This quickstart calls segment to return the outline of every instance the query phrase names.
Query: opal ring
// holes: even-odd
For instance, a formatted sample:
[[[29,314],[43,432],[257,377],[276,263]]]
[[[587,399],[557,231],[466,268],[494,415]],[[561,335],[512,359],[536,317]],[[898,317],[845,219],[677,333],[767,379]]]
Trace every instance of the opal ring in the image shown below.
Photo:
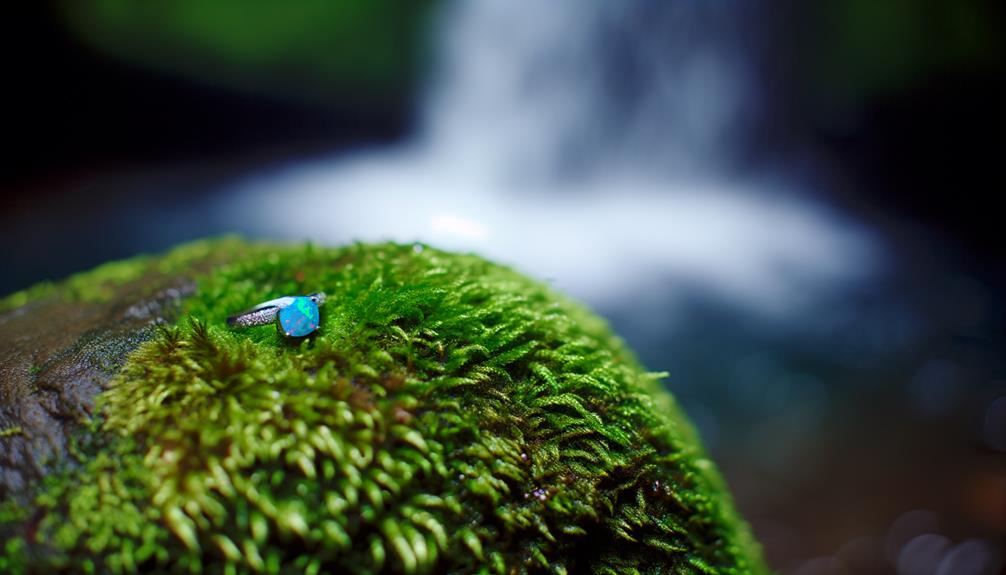
[[[264,325],[275,322],[280,331],[288,337],[304,337],[316,331],[320,324],[320,316],[318,307],[325,302],[326,296],[322,291],[305,296],[287,296],[263,302],[246,311],[227,318],[227,325],[233,327],[247,327]]]

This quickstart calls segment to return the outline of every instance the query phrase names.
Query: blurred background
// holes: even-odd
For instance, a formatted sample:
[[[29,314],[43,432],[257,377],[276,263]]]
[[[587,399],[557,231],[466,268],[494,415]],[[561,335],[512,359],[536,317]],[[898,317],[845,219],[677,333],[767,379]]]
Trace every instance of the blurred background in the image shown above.
[[[10,6],[4,22],[3,193],[0,294],[84,270],[108,260],[164,250],[181,241],[235,231],[250,237],[323,243],[390,239],[482,253],[550,283],[603,313],[652,370],[669,372],[667,383],[697,426],[775,569],[784,574],[999,574],[1006,561],[1006,248],[996,196],[1003,192],[1005,5],[995,0],[762,0],[669,0],[661,2],[383,0],[141,3],[124,0],[70,0]]]

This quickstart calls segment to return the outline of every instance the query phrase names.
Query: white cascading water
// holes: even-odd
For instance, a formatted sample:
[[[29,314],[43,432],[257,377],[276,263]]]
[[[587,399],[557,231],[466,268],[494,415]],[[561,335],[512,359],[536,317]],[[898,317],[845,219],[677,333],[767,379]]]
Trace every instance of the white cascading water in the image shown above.
[[[876,247],[861,229],[788,189],[786,174],[773,174],[756,182],[731,176],[732,160],[759,115],[759,91],[744,38],[744,16],[736,3],[694,1],[591,3],[574,0],[482,0],[448,3],[434,28],[437,62],[421,105],[419,128],[411,140],[387,149],[368,150],[252,176],[225,197],[219,211],[231,222],[243,222],[245,233],[336,244],[356,240],[422,241],[447,249],[472,251],[513,266],[595,306],[609,309],[627,301],[673,301],[679,289],[697,290],[766,317],[788,317],[868,276],[875,269]]]

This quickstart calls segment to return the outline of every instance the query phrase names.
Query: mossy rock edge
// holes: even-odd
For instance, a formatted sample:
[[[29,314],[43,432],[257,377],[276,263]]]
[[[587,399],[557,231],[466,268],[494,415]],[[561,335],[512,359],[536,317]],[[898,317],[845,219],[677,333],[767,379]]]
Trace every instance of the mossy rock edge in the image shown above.
[[[0,572],[131,572],[488,573],[765,573],[760,553],[691,428],[655,374],[647,373],[601,319],[541,284],[473,255],[451,254],[420,245],[354,245],[342,248],[253,244],[231,239],[183,246],[159,259],[145,259],[144,272],[189,274],[196,285],[172,321],[155,328],[103,387],[91,416],[80,425],[55,469],[32,487],[29,506],[7,497],[0,507]],[[289,342],[270,326],[234,331],[225,326],[226,315],[272,297],[326,291],[320,332],[301,342]],[[73,302],[64,285],[12,295],[0,304],[9,313],[42,297]],[[99,279],[85,274],[70,280],[80,286]],[[209,268],[191,265],[212,255]],[[0,449],[11,439],[0,432]]]

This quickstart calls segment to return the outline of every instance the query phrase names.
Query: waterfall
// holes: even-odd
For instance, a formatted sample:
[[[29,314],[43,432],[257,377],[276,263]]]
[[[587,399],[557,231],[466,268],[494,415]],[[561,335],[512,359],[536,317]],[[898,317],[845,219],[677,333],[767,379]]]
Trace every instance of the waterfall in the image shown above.
[[[756,112],[757,95],[748,72],[754,63],[753,53],[745,43],[745,10],[732,3],[687,0],[668,2],[629,1],[610,4],[559,0],[542,5],[499,0],[453,4],[444,14],[437,31],[441,37],[438,70],[426,101],[424,124],[429,144],[436,152],[447,154],[486,171],[537,177],[631,170],[678,177],[721,168],[732,151],[731,140],[739,144]]]
[[[219,211],[249,234],[336,243],[357,240],[423,241],[444,248],[476,252],[518,268],[598,307],[644,298],[670,301],[685,290],[723,299],[758,314],[783,317],[820,304],[820,299],[872,274],[878,246],[858,225],[808,200],[792,177],[777,170],[745,175],[735,169],[735,158],[749,145],[754,126],[763,121],[751,35],[754,24],[738,3],[705,1],[590,3],[575,1],[480,0],[445,4],[432,31],[436,60],[420,105],[417,132],[403,143],[253,175],[225,196]]]

